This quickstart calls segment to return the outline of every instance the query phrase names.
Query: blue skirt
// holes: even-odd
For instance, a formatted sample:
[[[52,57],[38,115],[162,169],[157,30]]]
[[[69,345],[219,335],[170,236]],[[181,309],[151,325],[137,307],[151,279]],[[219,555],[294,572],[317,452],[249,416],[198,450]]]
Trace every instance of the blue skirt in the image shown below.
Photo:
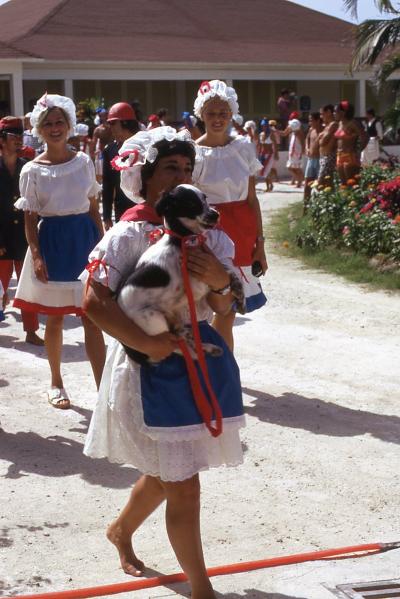
[[[140,377],[144,424],[148,427],[163,428],[188,427],[204,424],[197,409],[192,392],[185,362],[182,356],[173,354],[156,365],[140,366]],[[243,408],[239,370],[233,354],[227,346],[221,336],[207,322],[199,322],[200,335],[203,342],[212,343],[222,348],[224,353],[219,357],[215,357],[205,354],[211,385],[219,403],[224,418],[236,418],[243,415]],[[196,362],[197,368],[204,392],[208,396],[200,370]]]
[[[75,281],[87,265],[89,254],[99,240],[99,232],[93,220],[88,213],[74,215],[43,217],[39,229],[39,242],[41,254],[46,264],[49,280],[62,282]]]

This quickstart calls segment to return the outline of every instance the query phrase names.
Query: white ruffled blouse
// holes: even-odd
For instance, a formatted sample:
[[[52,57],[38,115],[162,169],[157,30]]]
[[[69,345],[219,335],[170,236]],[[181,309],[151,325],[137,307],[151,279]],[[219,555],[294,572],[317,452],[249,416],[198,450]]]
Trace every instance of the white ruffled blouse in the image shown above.
[[[206,195],[209,203],[214,205],[231,202],[245,200],[248,195],[249,176],[255,176],[262,167],[261,163],[257,159],[255,147],[242,136],[238,136],[225,146],[211,147],[198,145],[197,150],[200,159],[196,161],[193,177],[193,184],[200,188]]]
[[[89,198],[97,195],[101,188],[96,179],[94,167],[91,158],[82,152],[78,152],[71,160],[65,163],[54,165],[46,165],[33,161],[26,163],[20,173],[20,190],[21,196],[14,205],[19,209],[38,213],[41,217],[58,216],[87,213],[90,205]]]

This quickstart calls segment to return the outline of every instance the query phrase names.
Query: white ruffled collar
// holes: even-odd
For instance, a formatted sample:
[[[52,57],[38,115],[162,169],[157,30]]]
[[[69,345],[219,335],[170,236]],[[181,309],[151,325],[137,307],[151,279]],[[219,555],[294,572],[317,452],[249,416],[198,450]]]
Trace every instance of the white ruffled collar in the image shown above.
[[[35,161],[31,161],[26,164],[27,168],[29,164],[29,168],[39,170],[42,174],[46,174],[50,173],[54,176],[68,175],[80,169],[87,161],[87,155],[83,152],[80,151],[68,161],[63,163],[57,164],[46,164]]]
[[[213,153],[220,154],[231,155],[236,154],[243,143],[249,144],[244,137],[240,136],[232,138],[230,142],[223,146],[217,146],[197,145],[201,153],[208,154],[215,154]]]

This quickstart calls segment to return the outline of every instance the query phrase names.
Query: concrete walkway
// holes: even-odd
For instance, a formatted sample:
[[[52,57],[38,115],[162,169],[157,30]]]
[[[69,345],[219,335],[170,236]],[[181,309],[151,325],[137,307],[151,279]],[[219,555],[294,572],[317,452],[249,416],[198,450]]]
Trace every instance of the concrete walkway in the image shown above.
[[[371,542],[400,540],[398,499],[400,478],[399,295],[372,291],[325,273],[304,269],[299,262],[277,254],[269,242],[270,271],[262,282],[269,299],[268,307],[246,317],[239,317],[235,329],[236,353],[241,369],[248,425],[243,434],[245,465],[236,469],[222,469],[202,474],[204,545],[209,566]],[[51,409],[43,395],[49,381],[44,351],[22,343],[23,335],[18,313],[12,307],[0,327],[0,465],[1,487],[0,555],[0,596],[87,587],[130,580],[121,572],[115,551],[104,537],[105,525],[121,508],[138,473],[133,469],[83,457],[82,446],[95,399],[94,383],[83,350],[83,333],[76,318],[66,318],[64,362],[65,384],[73,400],[73,409],[66,412]],[[400,550],[366,558],[296,565],[214,578],[217,596],[233,599],[333,599],[336,585],[398,578]],[[149,576],[179,571],[164,530],[162,509],[152,516],[136,537],[137,554],[150,566]],[[273,210],[301,198],[291,187],[279,184],[271,195],[260,194],[266,221]],[[189,597],[187,584],[118,595],[123,598]]]

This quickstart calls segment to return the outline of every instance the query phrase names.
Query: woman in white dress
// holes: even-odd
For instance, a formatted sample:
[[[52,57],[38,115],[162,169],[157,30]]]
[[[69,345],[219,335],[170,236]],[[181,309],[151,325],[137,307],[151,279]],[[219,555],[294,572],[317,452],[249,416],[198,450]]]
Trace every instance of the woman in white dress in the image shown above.
[[[201,338],[223,347],[223,354],[219,357],[206,357],[209,377],[223,415],[223,430],[219,436],[211,436],[196,408],[184,360],[173,351],[177,348],[177,338],[168,332],[153,336],[147,335],[123,313],[115,299],[117,289],[149,244],[162,223],[154,207],[161,194],[182,183],[190,183],[195,157],[195,148],[188,132],[177,132],[169,126],[137,133],[123,144],[116,166],[121,169],[121,186],[125,194],[140,203],[127,211],[116,225],[108,231],[90,256],[89,272],[81,276],[89,280],[85,309],[94,322],[116,340],[109,347],[97,404],[90,425],[84,451],[86,455],[96,458],[106,457],[113,462],[132,464],[143,473],[133,489],[130,498],[118,517],[108,528],[107,537],[118,549],[122,568],[128,575],[141,576],[145,564],[137,558],[132,545],[132,536],[149,515],[166,499],[166,525],[171,545],[192,586],[192,599],[215,599],[214,593],[205,567],[200,530],[200,491],[199,472],[223,464],[232,466],[243,462],[239,431],[244,424],[239,374],[234,357],[219,335],[206,321],[214,312],[228,311],[234,299],[230,286],[231,277],[236,277],[232,261],[234,249],[231,240],[220,230],[209,230],[205,248],[189,249],[188,268],[190,275],[207,283],[212,288],[206,299],[197,303],[196,310]],[[122,344],[132,347],[152,357],[157,364],[139,365],[128,357]],[[190,322],[189,312],[184,314],[184,322]]]
[[[100,188],[96,181],[93,164],[89,156],[81,152],[75,153],[66,145],[75,124],[75,106],[68,97],[45,94],[36,104],[31,115],[33,133],[46,143],[46,150],[22,168],[20,179],[21,198],[15,203],[16,207],[25,211],[25,228],[29,248],[26,255],[14,302],[15,307],[47,315],[45,343],[51,374],[51,383],[47,392],[49,403],[56,408],[65,409],[70,407],[70,401],[64,386],[61,370],[62,338],[63,318],[65,314],[74,314],[82,317],[85,334],[85,345],[97,386],[99,386],[105,358],[105,347],[102,333],[82,312],[82,284],[78,277],[87,262],[87,255],[104,233],[97,205],[97,195]]]
[[[220,212],[220,226],[234,242],[235,248],[234,264],[240,268],[246,297],[246,312],[261,308],[267,301],[256,276],[264,275],[268,267],[265,253],[263,227],[260,207],[255,188],[255,176],[263,167],[257,159],[255,147],[242,136],[231,138],[229,132],[233,116],[239,114],[239,107],[235,90],[219,80],[203,81],[200,86],[194,106],[194,114],[205,123],[206,133],[196,140],[201,157],[196,166],[193,176],[193,183],[206,194],[208,203]],[[216,315],[212,324],[233,350],[233,338],[232,329],[236,313],[234,307],[228,314]]]

